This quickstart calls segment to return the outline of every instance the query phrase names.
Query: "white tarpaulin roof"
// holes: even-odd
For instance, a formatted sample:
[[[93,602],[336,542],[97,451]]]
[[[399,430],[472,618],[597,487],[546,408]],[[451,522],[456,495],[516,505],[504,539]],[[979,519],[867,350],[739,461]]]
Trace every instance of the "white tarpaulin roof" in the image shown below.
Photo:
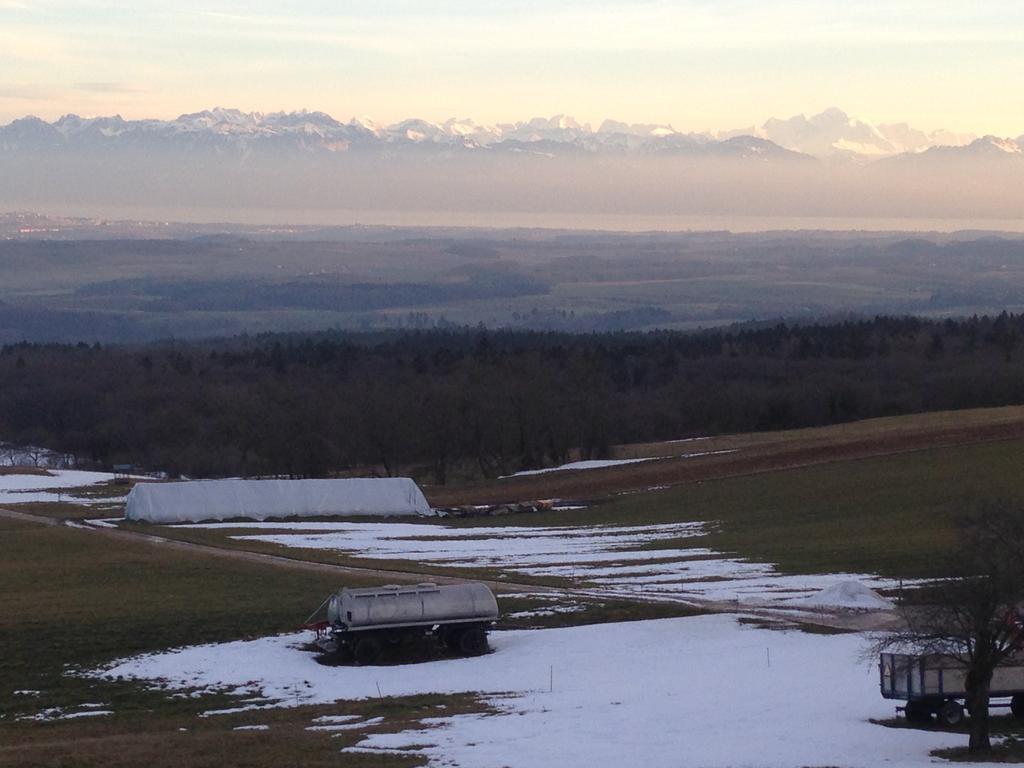
[[[126,519],[159,523],[191,522],[240,518],[263,520],[269,518],[370,515],[375,516],[402,515],[432,515],[432,510],[417,484],[409,478],[355,478],[351,479],[277,480],[210,480],[164,483],[138,483],[127,498]]]

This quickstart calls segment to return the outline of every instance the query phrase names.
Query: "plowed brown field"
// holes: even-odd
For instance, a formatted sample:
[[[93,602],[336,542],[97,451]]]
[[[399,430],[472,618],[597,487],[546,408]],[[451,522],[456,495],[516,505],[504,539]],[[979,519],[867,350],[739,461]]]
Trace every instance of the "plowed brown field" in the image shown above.
[[[666,443],[619,447],[613,456],[662,456],[672,453],[674,457],[596,469],[559,471],[460,486],[427,487],[423,490],[434,507],[499,503],[550,498],[592,500],[623,492],[823,464],[952,446],[1024,438],[1024,408],[980,410],[866,421],[855,424],[790,432],[716,437],[688,443]],[[733,453],[687,457],[679,454],[726,451]]]

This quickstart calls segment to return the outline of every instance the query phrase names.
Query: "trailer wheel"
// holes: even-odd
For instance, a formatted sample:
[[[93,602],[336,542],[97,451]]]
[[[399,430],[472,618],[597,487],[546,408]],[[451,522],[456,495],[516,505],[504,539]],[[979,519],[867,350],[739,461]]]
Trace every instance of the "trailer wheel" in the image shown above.
[[[937,715],[939,723],[945,727],[953,727],[962,723],[965,718],[965,714],[964,707],[954,700],[948,700],[942,704],[938,710]]]
[[[338,664],[345,664],[350,663],[353,659],[353,652],[351,647],[346,643],[339,642],[333,655],[334,662]]]
[[[931,717],[931,713],[929,709],[924,703],[917,701],[911,701],[906,704],[904,711],[905,716],[908,722],[915,723],[926,723],[930,721]]]
[[[459,638],[459,649],[463,654],[472,656],[484,654],[488,649],[487,637],[485,631],[478,627],[472,627],[462,632]]]
[[[441,636],[442,642],[447,649],[454,652],[460,651],[461,645],[462,632],[457,629],[446,629]]]
[[[1020,694],[1017,694],[1012,697],[1010,707],[1013,716],[1018,719],[1024,719],[1024,695]]]
[[[370,665],[377,661],[381,653],[381,645],[375,638],[367,637],[357,641],[354,648],[354,657],[356,662],[361,665]]]

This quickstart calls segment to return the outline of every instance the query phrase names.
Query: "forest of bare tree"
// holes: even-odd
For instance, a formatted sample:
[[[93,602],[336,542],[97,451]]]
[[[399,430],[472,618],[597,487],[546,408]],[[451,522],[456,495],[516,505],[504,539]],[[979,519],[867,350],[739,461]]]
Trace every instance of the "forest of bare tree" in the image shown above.
[[[577,448],[585,458],[605,455],[610,445],[740,431],[785,429],[907,413],[1024,403],[1024,355],[1019,351],[1024,315],[938,321],[888,317],[831,324],[742,326],[694,333],[665,332],[580,335],[472,330],[266,336],[131,346],[13,344],[0,348],[0,433],[9,441],[48,447],[97,465],[128,463],[193,476],[262,475],[326,476],[355,467],[385,474],[406,471],[440,485],[455,478],[489,477],[566,460]]]

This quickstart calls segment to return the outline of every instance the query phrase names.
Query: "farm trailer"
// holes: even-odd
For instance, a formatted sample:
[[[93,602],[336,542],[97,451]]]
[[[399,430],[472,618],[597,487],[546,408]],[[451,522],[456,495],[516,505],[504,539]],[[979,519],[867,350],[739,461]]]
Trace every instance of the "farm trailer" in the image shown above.
[[[918,655],[891,653],[882,653],[880,657],[880,685],[883,698],[907,701],[903,711],[909,722],[925,722],[935,715],[941,724],[948,727],[958,725],[965,718],[965,708],[961,702],[965,699],[966,666],[961,662],[939,654]],[[1008,659],[994,670],[990,692],[992,698],[1010,698],[1008,705],[1015,717],[1024,719],[1024,656],[1017,655]],[[990,706],[1007,706],[1006,702],[997,702]]]
[[[323,629],[327,635],[319,641],[322,650],[343,657],[349,656],[361,664],[371,664],[378,660],[384,646],[398,646],[406,639],[433,636],[451,650],[467,655],[480,655],[488,650],[487,632],[499,616],[496,599],[486,584],[472,583],[445,585],[422,583],[414,586],[391,585],[375,588],[353,589],[344,588],[330,597],[327,602],[327,622]]]

